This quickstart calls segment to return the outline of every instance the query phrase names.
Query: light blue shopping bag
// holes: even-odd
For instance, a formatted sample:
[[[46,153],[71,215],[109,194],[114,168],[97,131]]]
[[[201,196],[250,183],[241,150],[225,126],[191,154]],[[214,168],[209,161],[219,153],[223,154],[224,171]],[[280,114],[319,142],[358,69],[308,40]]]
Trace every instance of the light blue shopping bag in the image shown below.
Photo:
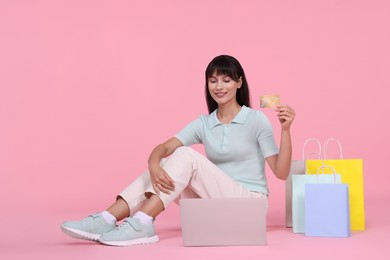
[[[285,226],[291,228],[292,226],[292,175],[300,174],[301,175],[306,174],[306,159],[308,159],[314,155],[318,160],[321,159],[321,148],[322,150],[321,144],[319,140],[315,138],[310,138],[305,141],[303,145],[302,156],[302,160],[292,160],[289,175],[285,182]],[[316,144],[318,152],[307,152],[307,145],[311,142]]]

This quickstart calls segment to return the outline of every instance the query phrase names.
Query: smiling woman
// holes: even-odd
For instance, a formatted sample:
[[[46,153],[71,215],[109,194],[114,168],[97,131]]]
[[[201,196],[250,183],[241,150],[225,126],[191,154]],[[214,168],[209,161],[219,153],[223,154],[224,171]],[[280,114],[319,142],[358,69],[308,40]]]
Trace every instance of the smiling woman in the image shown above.
[[[218,101],[214,99],[213,92],[217,91],[224,92],[219,88],[224,87],[228,87],[233,83],[234,93],[230,96],[236,97],[237,105],[251,107],[250,102],[249,88],[245,74],[243,69],[241,65],[238,60],[231,56],[225,55],[220,56],[216,57],[211,61],[206,69],[206,74],[205,72],[206,80],[205,91],[207,104],[209,113],[211,113],[218,108]],[[217,85],[218,81],[224,83],[223,85]],[[212,90],[213,87],[216,90]]]
[[[118,192],[141,173],[152,149],[164,139],[173,135],[203,112],[212,120],[206,109],[204,72],[209,62],[218,54],[231,54],[241,62],[249,83],[252,109],[259,108],[258,97],[265,94],[279,94],[282,102],[290,103],[299,114],[292,125],[293,159],[301,159],[302,145],[307,138],[314,136],[321,139],[336,137],[346,144],[343,152],[347,158],[364,158],[364,183],[367,220],[367,231],[355,233],[349,240],[328,239],[321,241],[291,234],[284,227],[285,185],[267,167],[267,185],[270,191],[267,219],[269,242],[268,248],[250,247],[233,247],[175,250],[176,258],[204,258],[205,253],[229,260],[265,255],[268,260],[287,258],[294,254],[300,255],[302,260],[318,258],[318,251],[325,258],[334,258],[336,247],[338,258],[358,256],[376,259],[390,259],[390,252],[386,239],[390,231],[390,176],[387,169],[390,125],[384,115],[389,114],[390,58],[390,0],[296,1],[237,0],[193,1],[122,1],[92,1],[88,0],[54,1],[48,0],[14,1],[0,0],[0,169],[1,223],[16,223],[2,226],[0,238],[0,259],[68,259],[91,255],[96,260],[111,258],[124,259],[133,253],[138,259],[155,259],[167,254],[167,248],[180,246],[179,213],[175,204],[158,217],[156,223],[158,233],[164,241],[151,249],[114,250],[72,240],[59,231],[57,225],[64,219],[82,219],[85,213],[105,210]],[[261,109],[274,128],[276,143],[280,143],[280,125],[273,109]],[[228,133],[243,123],[239,115],[231,124],[226,124]],[[229,143],[217,149],[234,149],[238,142],[228,138]],[[225,125],[215,120],[213,132],[223,131]],[[331,149],[329,158],[336,158],[337,149]],[[237,152],[246,151],[242,144]],[[216,67],[220,71],[231,67]]]
[[[154,230],[154,219],[173,202],[181,198],[237,198],[268,197],[268,187],[265,175],[265,160],[279,179],[286,180],[290,167],[292,150],[291,146],[290,127],[295,115],[294,110],[285,105],[278,105],[276,109],[282,128],[280,151],[275,142],[272,126],[265,115],[261,112],[250,108],[248,83],[240,63],[233,57],[226,55],[214,57],[206,69],[206,99],[210,115],[202,115],[191,122],[172,138],[154,148],[148,160],[148,169],[117,196],[117,200],[105,211],[90,216],[80,221],[65,222],[60,226],[64,233],[76,238],[98,241],[105,245],[124,246],[154,243],[160,241]],[[206,152],[206,157],[187,146],[202,143]],[[116,229],[116,221],[126,218],[120,226]]]

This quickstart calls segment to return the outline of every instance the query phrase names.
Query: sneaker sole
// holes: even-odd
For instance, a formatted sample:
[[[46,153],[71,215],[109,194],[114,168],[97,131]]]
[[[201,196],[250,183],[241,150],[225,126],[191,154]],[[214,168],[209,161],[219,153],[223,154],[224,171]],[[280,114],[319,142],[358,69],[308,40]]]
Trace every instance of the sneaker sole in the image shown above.
[[[101,235],[87,232],[76,229],[70,228],[63,225],[61,225],[61,230],[66,234],[74,238],[86,240],[93,241],[97,242],[99,239]]]
[[[124,247],[125,246],[144,245],[158,242],[159,240],[158,236],[156,234],[155,236],[143,238],[135,239],[124,241],[105,241],[101,239],[97,240],[101,243],[105,245],[114,246],[120,246]]]

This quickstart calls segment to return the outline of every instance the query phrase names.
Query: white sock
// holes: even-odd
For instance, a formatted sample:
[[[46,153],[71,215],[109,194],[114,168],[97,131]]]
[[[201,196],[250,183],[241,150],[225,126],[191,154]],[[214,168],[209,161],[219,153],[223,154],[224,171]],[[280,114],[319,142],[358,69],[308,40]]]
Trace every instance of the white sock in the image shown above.
[[[112,214],[107,211],[102,211],[101,214],[107,223],[110,224],[115,223],[117,220]]]
[[[133,216],[133,217],[138,219],[141,223],[146,224],[150,223],[153,219],[154,218],[140,211],[136,212]]]

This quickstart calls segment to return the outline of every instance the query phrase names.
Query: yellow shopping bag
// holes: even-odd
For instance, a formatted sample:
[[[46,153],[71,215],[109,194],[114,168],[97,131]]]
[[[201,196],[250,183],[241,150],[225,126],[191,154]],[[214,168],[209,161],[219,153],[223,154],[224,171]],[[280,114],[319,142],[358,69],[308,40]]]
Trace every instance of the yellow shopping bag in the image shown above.
[[[329,139],[325,141],[324,148],[324,160],[306,160],[306,168],[307,174],[316,174],[319,167],[323,165],[329,165],[335,168],[336,172],[340,174],[342,183],[348,184],[349,188],[350,219],[351,226],[351,230],[365,230],[365,221],[364,198],[363,175],[363,159],[343,159],[342,152],[342,148],[340,142],[336,139]],[[327,148],[329,141],[335,141],[338,143],[340,151],[340,159],[327,159]],[[332,171],[325,169],[325,173],[332,173]]]

